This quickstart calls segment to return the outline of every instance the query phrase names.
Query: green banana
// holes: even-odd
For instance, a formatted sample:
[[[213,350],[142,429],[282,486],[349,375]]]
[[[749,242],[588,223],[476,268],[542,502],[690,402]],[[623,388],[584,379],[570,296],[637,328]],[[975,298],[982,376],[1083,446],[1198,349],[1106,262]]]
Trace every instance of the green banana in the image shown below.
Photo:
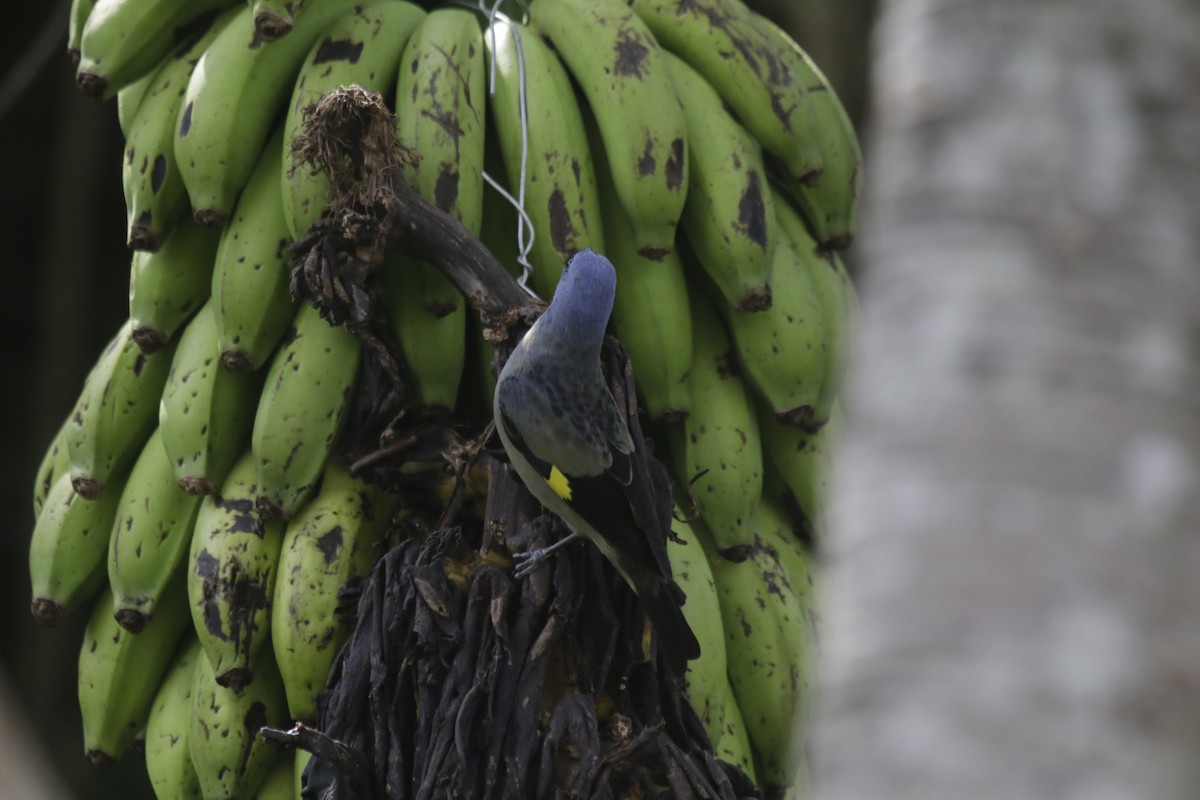
[[[685,677],[685,693],[715,746],[721,735],[725,720],[725,709],[732,696],[726,675],[725,639],[716,587],[703,547],[692,527],[676,517],[672,522],[673,532],[680,538],[667,540],[667,548],[673,577],[686,596],[683,611],[685,618],[700,642],[701,652],[700,659],[689,661]]]
[[[33,497],[33,510],[35,520],[39,517],[52,488],[60,477],[69,471],[70,463],[66,443],[66,432],[71,422],[67,418],[60,426],[43,455],[36,472]]]
[[[71,466],[71,480],[76,491],[89,500],[100,496],[106,482],[132,460],[154,428],[158,403],[172,356],[172,347],[151,355],[144,354],[132,337],[132,323],[126,322],[110,342],[89,374],[71,415],[66,440]]]
[[[532,267],[531,287],[542,297],[550,298],[567,261],[584,247],[605,253],[604,218],[599,206],[596,169],[585,126],[568,73],[553,50],[531,28],[516,22],[495,21],[483,37],[494,65],[494,92],[488,104],[513,197],[520,195],[522,184],[522,153],[525,148],[523,185],[525,206],[532,224],[533,239],[528,259]],[[522,62],[525,76],[526,125],[522,126],[520,81]],[[511,225],[505,225],[506,233],[511,236]]]
[[[762,456],[760,436],[751,397],[741,379],[734,354],[723,324],[707,299],[693,289],[691,300],[694,348],[694,360],[689,380],[692,398],[692,412],[681,424],[668,429],[668,442],[677,467],[677,478],[681,484],[692,484],[693,498],[701,520],[722,552],[731,554],[753,543],[753,514],[762,492]]]
[[[251,447],[257,471],[258,503],[265,513],[290,518],[306,500],[320,477],[327,459],[334,448],[351,403],[362,349],[360,340],[345,328],[329,325],[312,305],[302,303],[289,334],[270,365],[257,409],[251,437]]]
[[[289,97],[296,73],[309,49],[332,21],[354,5],[352,0],[307,0],[303,13],[287,36],[265,47],[255,30],[252,8],[243,6],[232,21],[216,37],[200,59],[188,83],[179,114],[175,143],[176,160],[196,219],[203,225],[217,227],[227,222],[238,195],[247,182],[269,138],[274,122]],[[279,153],[279,142],[265,152]]]
[[[97,0],[72,0],[69,13],[67,51],[69,59],[73,68],[77,67],[80,59],[80,45],[83,29],[90,14]]]
[[[299,800],[303,797],[304,779],[303,780],[304,771],[312,755],[307,751],[297,749],[295,752],[295,758],[293,767],[294,773],[294,799]]]
[[[195,0],[186,3],[175,0],[97,0],[87,17],[80,36],[80,56],[76,71],[76,84],[89,99],[107,99],[154,68],[177,43],[177,34],[206,14],[230,4],[231,0]]]
[[[778,420],[784,424],[816,429],[827,419],[828,409],[823,392],[832,342],[827,317],[804,257],[787,241],[774,248],[771,271],[773,304],[769,309],[753,313],[724,310],[743,372],[758,396],[765,399]]]
[[[156,252],[135,252],[132,258],[130,272],[129,311],[133,339],[144,353],[152,353],[162,348],[209,298],[216,252],[220,237],[217,231],[202,227],[185,218],[170,234]]]
[[[779,423],[763,403],[759,403],[759,422],[763,435],[764,468],[780,482],[802,513],[814,537],[820,542],[825,528],[825,512],[832,476],[832,461],[835,449],[844,437],[844,426],[840,405],[836,400],[832,406],[828,422],[814,433]]]
[[[825,362],[826,371],[821,383],[821,394],[816,407],[818,412],[814,421],[819,423],[838,395],[855,346],[858,306],[854,286],[839,256],[834,252],[820,249],[801,219],[782,194],[778,194],[775,207],[780,226],[810,277],[824,314],[828,346]]]
[[[685,111],[690,159],[688,195],[680,222],[698,261],[730,307],[742,312],[762,310],[771,304],[770,274],[771,256],[777,237],[775,215],[760,146],[729,114],[718,92],[683,60],[667,52],[667,60]]]
[[[857,226],[857,207],[863,181],[861,148],[853,124],[830,82],[806,52],[785,32],[767,18],[753,13],[752,21],[767,40],[776,44],[778,61],[806,87],[818,122],[814,132],[823,162],[823,170],[819,181],[814,184],[797,183],[792,190],[822,247],[837,250],[848,248],[854,237]]]
[[[245,449],[253,422],[253,412],[261,386],[260,374],[228,370],[221,365],[215,315],[211,303],[205,303],[181,334],[160,401],[159,420],[163,450],[174,479],[187,494],[202,495],[215,493],[235,461]]]
[[[103,585],[105,558],[121,491],[120,481],[116,481],[98,500],[87,500],[78,495],[72,486],[70,475],[64,470],[51,486],[36,522],[30,543],[29,562],[32,596],[30,608],[34,618],[43,624],[54,626],[67,614],[90,600]]]
[[[187,592],[195,630],[219,684],[239,691],[259,679],[259,665],[269,656],[270,615],[284,526],[280,520],[264,519],[254,507],[258,493],[253,456],[248,451],[232,468],[218,494],[203,497],[195,522],[186,571]]]
[[[295,756],[301,751],[281,753],[254,795],[254,800],[299,800],[300,795],[295,791]]]
[[[282,190],[283,208],[292,238],[297,240],[328,207],[329,179],[324,173],[313,174],[301,165],[293,165],[291,155],[295,141],[303,128],[304,111],[338,86],[357,85],[377,92],[386,97],[392,94],[403,49],[416,25],[425,17],[425,12],[414,4],[400,0],[388,0],[351,9],[334,21],[311,48],[297,74],[284,126]]]
[[[138,108],[154,79],[156,72],[150,71],[132,83],[121,89],[117,94],[117,106],[118,124],[123,136],[127,139]]]
[[[113,593],[116,619],[123,628],[135,633],[141,632],[154,616],[155,609],[164,592],[170,590],[184,563],[200,499],[184,492],[176,482],[163,444],[160,430],[156,430],[142,449],[130,473],[120,498],[107,550],[107,572],[110,587]]]
[[[181,645],[152,702],[146,727],[145,762],[151,785],[159,800],[202,800],[199,778],[192,763],[189,747],[189,741],[194,711],[194,677],[199,661],[205,657],[197,639],[190,639]]]
[[[366,578],[377,554],[377,549],[386,530],[391,504],[371,485],[352,476],[341,458],[330,458],[315,496],[286,524],[272,607],[271,640],[287,694],[288,706],[292,719],[313,723],[316,719],[316,694],[325,687],[330,668],[350,630],[337,613],[340,589]]]
[[[802,753],[802,740],[796,733],[804,717],[808,698],[808,662],[811,657],[810,607],[805,607],[791,577],[776,558],[775,550],[757,539],[743,561],[735,563],[721,556],[710,543],[705,543],[719,598],[725,636],[729,680],[749,739],[758,757],[759,778],[768,786],[784,786]]]
[[[161,66],[117,95],[119,107],[131,90],[148,80],[143,96],[128,126],[122,162],[122,181],[127,213],[127,241],[130,249],[154,251],[160,246],[173,228],[188,216],[189,205],[176,158],[174,142],[177,118],[188,82],[200,57],[216,37],[233,19],[237,9],[230,9],[220,14],[165,58]]]
[[[598,123],[615,188],[632,226],[639,251],[651,259],[659,259],[674,250],[675,231],[687,196],[689,166],[685,117],[665,58],[649,28],[620,0],[536,0],[528,6],[533,28],[549,38],[583,91]]]
[[[632,362],[637,391],[651,419],[671,424],[686,419],[692,409],[692,391],[689,377],[693,367],[693,325],[685,272],[678,252],[674,251],[655,261],[639,253],[632,229],[619,202],[602,153],[597,149],[596,161],[600,164],[599,185],[602,212],[606,227],[606,252],[617,272],[616,292],[612,314],[612,324]]]
[[[752,13],[741,0],[630,0],[630,5],[664,48],[683,58],[713,86],[756,140],[784,163],[791,178],[801,185],[814,183],[820,176],[823,163],[818,143],[820,123],[803,77],[792,72],[790,63],[781,58],[779,44],[758,31]]]
[[[726,688],[722,730],[718,739],[714,741],[714,755],[721,760],[739,767],[754,783],[758,784],[757,771],[754,761],[754,753],[745,726],[744,719],[727,676],[723,673],[722,677]]]
[[[479,235],[483,211],[486,92],[483,37],[475,14],[465,9],[440,8],[431,11],[412,33],[401,57],[395,93],[398,139],[421,156],[401,169],[405,179],[425,199],[459,220],[472,234]],[[455,406],[466,354],[466,302],[444,273],[423,260],[401,256],[393,261],[388,278],[388,316],[412,379],[415,404],[450,412]]]
[[[289,292],[291,239],[283,212],[280,185],[282,167],[280,159],[271,157],[282,145],[282,129],[272,137],[238,201],[233,217],[223,232],[216,256],[212,276],[211,293],[222,362],[229,370],[256,371],[268,360],[296,314],[296,305]]]
[[[78,664],[78,696],[83,725],[83,738],[86,755],[93,764],[105,767],[118,761],[134,739],[145,727],[156,692],[188,627],[186,599],[182,586],[177,583],[171,591],[165,592],[152,623],[140,633],[134,634],[120,627],[114,618],[114,600],[112,592],[106,590],[95,606],[85,631]]]
[[[207,799],[251,800],[272,769],[280,753],[280,745],[265,741],[258,732],[263,726],[280,727],[287,724],[287,715],[282,684],[274,659],[268,648],[259,667],[254,683],[239,692],[218,683],[211,663],[205,658],[198,659],[193,684],[194,709],[188,741],[192,761],[198,776],[203,797]]]

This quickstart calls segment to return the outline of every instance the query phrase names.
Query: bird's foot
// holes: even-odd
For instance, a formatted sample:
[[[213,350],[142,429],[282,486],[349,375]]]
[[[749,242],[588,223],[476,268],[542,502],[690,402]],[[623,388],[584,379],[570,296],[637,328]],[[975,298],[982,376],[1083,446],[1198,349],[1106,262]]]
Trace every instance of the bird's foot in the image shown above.
[[[532,550],[517,552],[512,555],[515,566],[513,575],[519,580],[523,579],[529,575],[535,570],[555,551],[574,540],[579,535],[573,532],[553,544]]]

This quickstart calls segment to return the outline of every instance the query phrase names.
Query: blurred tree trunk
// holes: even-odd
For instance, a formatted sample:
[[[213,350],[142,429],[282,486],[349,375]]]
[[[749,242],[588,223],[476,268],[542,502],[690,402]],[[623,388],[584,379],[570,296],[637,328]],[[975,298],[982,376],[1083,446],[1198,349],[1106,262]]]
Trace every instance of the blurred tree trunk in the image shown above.
[[[1200,5],[1182,0],[1141,2],[893,0],[884,4],[876,33],[874,133],[869,155],[863,350],[852,388],[851,439],[841,460],[825,619],[823,704],[814,728],[814,798],[878,798],[1196,798],[1200,785],[1200,347]]]

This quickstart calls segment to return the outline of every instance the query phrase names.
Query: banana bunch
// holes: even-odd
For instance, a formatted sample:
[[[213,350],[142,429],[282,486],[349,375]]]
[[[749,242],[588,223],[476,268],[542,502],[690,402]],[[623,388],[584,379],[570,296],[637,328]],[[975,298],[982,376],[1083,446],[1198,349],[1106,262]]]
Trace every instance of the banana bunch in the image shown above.
[[[816,645],[813,546],[822,536],[832,455],[845,426],[839,403],[842,377],[854,347],[856,297],[839,253],[853,238],[863,159],[850,120],[826,78],[794,41],[739,0],[532,0],[519,19],[429,0],[73,0],[68,45],[85,95],[115,99],[126,142],[122,165],[131,258],[129,318],[103,350],[36,472],[30,560],[33,615],[50,626],[79,609],[91,614],[80,659],[80,695],[88,757],[109,764],[143,734],[151,781],[159,797],[296,797],[304,761],[260,740],[257,728],[315,719],[316,700],[351,623],[339,598],[365,577],[414,507],[360,476],[346,459],[348,420],[371,384],[362,373],[364,342],[290,294],[290,246],[328,209],[329,180],[292,161],[306,111],[330,90],[352,84],[378,92],[396,114],[399,139],[417,154],[402,175],[421,196],[460,221],[537,294],[548,299],[568,258],[585,246],[608,254],[619,271],[612,329],[629,351],[646,428],[673,477],[680,521],[668,552],[703,654],[689,665],[685,690],[718,755],[769,788],[804,794],[804,731]],[[491,405],[491,350],[462,297],[434,266],[404,253],[388,259],[381,280],[382,313],[401,353],[411,408],[481,432]]]

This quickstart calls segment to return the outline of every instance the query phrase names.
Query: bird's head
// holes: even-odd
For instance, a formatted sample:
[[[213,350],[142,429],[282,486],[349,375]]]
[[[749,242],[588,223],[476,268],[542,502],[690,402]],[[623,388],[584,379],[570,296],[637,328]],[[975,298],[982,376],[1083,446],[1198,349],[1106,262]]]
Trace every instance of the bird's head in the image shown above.
[[[598,342],[602,339],[613,307],[616,283],[615,269],[608,259],[590,249],[584,249],[575,255],[565,267],[546,315],[552,317],[555,323],[569,327],[575,335],[586,340]]]

